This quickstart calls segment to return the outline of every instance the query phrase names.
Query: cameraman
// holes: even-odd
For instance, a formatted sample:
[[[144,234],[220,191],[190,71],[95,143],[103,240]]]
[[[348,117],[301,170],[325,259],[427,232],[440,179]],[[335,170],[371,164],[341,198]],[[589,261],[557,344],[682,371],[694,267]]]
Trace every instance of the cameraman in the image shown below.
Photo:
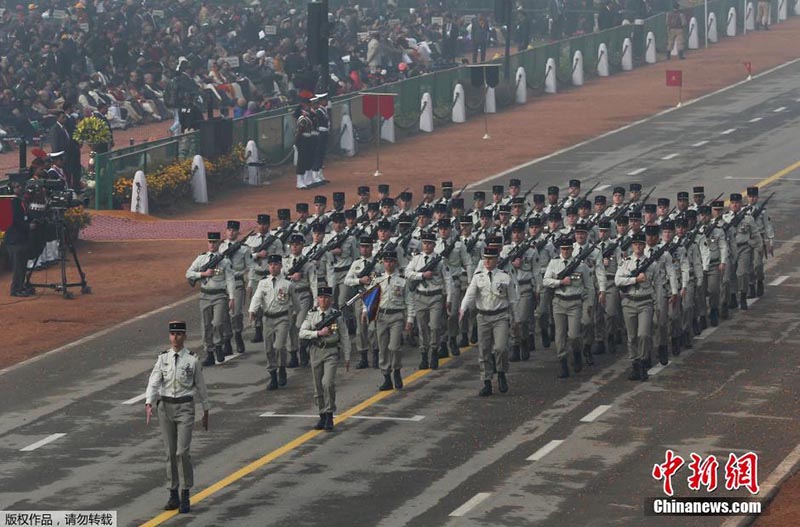
[[[33,295],[33,290],[24,286],[27,261],[29,236],[31,230],[36,226],[30,222],[26,211],[26,207],[22,199],[25,188],[24,184],[17,179],[11,181],[11,188],[14,195],[11,202],[12,216],[12,223],[5,235],[5,240],[9,257],[12,273],[11,290],[10,295],[16,297],[27,297]]]

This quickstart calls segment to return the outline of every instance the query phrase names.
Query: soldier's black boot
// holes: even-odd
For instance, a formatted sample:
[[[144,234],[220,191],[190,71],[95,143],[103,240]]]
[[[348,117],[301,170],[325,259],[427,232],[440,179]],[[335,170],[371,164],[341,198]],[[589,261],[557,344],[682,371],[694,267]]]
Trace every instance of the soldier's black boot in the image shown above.
[[[361,351],[360,354],[360,360],[355,367],[357,369],[365,369],[369,367],[368,356],[368,355],[367,351]]]
[[[546,327],[541,330],[542,343],[544,348],[549,348],[551,344],[551,340],[549,331]]]
[[[622,331],[617,331],[614,338],[614,343],[619,346],[623,344],[623,335]]]
[[[520,360],[526,361],[530,359],[531,349],[530,339],[533,337],[529,337],[529,339],[523,340],[520,346]]]
[[[374,369],[378,369],[379,367],[379,351],[377,350],[373,350],[372,353],[372,368]]]
[[[465,347],[469,345],[469,342],[466,331],[465,331],[461,333],[460,341],[459,339],[458,346],[461,347]]]
[[[454,357],[456,356],[460,356],[460,351],[459,346],[455,337],[451,337],[449,340],[450,352]]]
[[[486,380],[485,379],[483,388],[480,390],[478,395],[483,397],[492,395],[493,391],[492,388],[492,384],[490,380]]]
[[[470,339],[470,343],[473,344],[477,344],[478,340],[478,336],[477,325],[474,325],[472,329]]]
[[[233,351],[231,341],[231,339],[225,339],[223,344],[223,348],[224,354],[225,357],[233,355]]]
[[[640,364],[640,381],[644,381],[648,380],[648,372],[649,368],[646,368],[644,364],[642,364],[644,363]]]
[[[435,370],[439,369],[438,368],[439,364],[438,354],[436,350],[433,350],[430,355],[430,369]]]
[[[728,303],[728,308],[731,309],[737,309],[738,305],[737,293],[733,292],[735,293],[731,293],[730,300]]]
[[[214,350],[215,358],[216,356],[216,361],[219,363],[223,363],[225,359],[225,357],[222,346],[216,346]]]
[[[632,366],[632,370],[628,376],[628,380],[635,381],[640,379],[641,363],[638,359],[633,361]]]
[[[520,360],[520,347],[519,345],[516,345],[512,346],[512,351],[511,355],[509,359],[510,362],[519,362]]]
[[[721,307],[721,311],[720,315],[722,320],[727,320],[730,318],[730,314],[729,309],[727,303],[723,303]]]
[[[394,372],[393,376],[394,384],[395,388],[399,390],[403,388],[403,383],[400,369],[395,369]]]
[[[251,343],[258,343],[263,342],[263,327],[259,326],[255,328],[255,333],[252,339],[251,338]]]
[[[289,368],[297,368],[299,365],[298,355],[297,351],[290,351],[290,358],[289,362],[287,366]]]
[[[326,415],[326,417],[325,430],[329,432],[334,430],[334,422],[333,413],[329,411]]]
[[[180,503],[178,489],[170,489],[169,493],[169,499],[167,503],[164,507],[164,510],[174,510],[179,508]]]
[[[573,366],[575,373],[579,373],[582,369],[582,360],[581,351],[576,349],[577,350],[573,350],[573,362],[574,362]]]
[[[658,348],[658,352],[659,362],[663,365],[667,365],[669,361],[668,354],[668,349],[666,345],[660,345]]]
[[[605,341],[595,341],[594,345],[594,349],[592,351],[593,354],[596,355],[604,354],[606,351]]]
[[[505,373],[503,372],[499,372],[498,375],[498,384],[499,392],[502,393],[507,393],[508,391],[508,385]]]
[[[709,313],[709,323],[711,327],[717,327],[719,323],[719,314],[717,309],[716,308],[712,308]]]
[[[694,335],[695,336],[699,335],[702,331],[702,324],[700,319],[698,318],[694,318],[692,322],[692,331]],[[703,318],[705,317],[700,317]]]
[[[741,293],[740,296],[740,306],[739,306],[741,310],[746,310],[748,309],[747,300],[747,296],[745,293]]]
[[[327,414],[325,413],[320,413],[319,416],[320,418],[316,425],[314,426],[314,430],[324,430],[327,419]]]
[[[379,391],[385,391],[392,390],[394,387],[392,383],[391,377],[389,373],[385,374],[384,375],[384,380],[383,384],[379,386]]]
[[[652,366],[652,362],[651,358],[648,353],[648,355],[643,359],[642,359],[641,363],[643,371],[648,371]]]
[[[421,359],[420,363],[418,367],[419,370],[425,370],[430,368],[428,361],[428,355],[426,352],[422,352],[424,353],[421,353]]]
[[[569,376],[569,371],[567,358],[563,358],[559,360],[560,370],[558,377],[559,378],[568,378]]]
[[[445,358],[449,357],[449,354],[447,346],[446,340],[442,340],[439,345],[438,350],[438,358]]]
[[[286,368],[284,367],[279,367],[278,372],[278,385],[281,386],[285,386],[287,382],[287,377]]]
[[[241,354],[245,352],[245,344],[241,333],[237,332],[236,334],[235,332],[235,339],[236,349],[237,353]]]
[[[277,371],[274,370],[269,372],[270,378],[270,380],[268,384],[266,389],[269,391],[277,390],[278,386]]]
[[[692,349],[693,347],[692,340],[692,336],[687,329],[683,334],[683,344],[686,349]]]
[[[209,351],[207,351],[206,357],[202,363],[202,367],[207,367],[214,366],[216,361],[215,360],[213,352]]]
[[[671,339],[672,353],[675,357],[676,356],[680,355],[681,349],[681,342],[679,337],[672,337]]]
[[[763,280],[758,280],[756,286],[756,296],[759,297],[763,296],[764,292],[764,284]]]
[[[179,513],[190,513],[190,506],[189,489],[181,489],[181,495],[179,507]]]
[[[583,354],[585,358],[585,361],[588,366],[594,365],[594,362],[592,356],[592,348],[590,344],[586,344],[583,349]]]
[[[756,297],[756,290],[755,283],[751,282],[748,289],[747,298],[752,298]]]
[[[299,352],[300,364],[301,367],[305,367],[309,366],[310,359],[310,355],[308,351],[307,345],[301,343]]]

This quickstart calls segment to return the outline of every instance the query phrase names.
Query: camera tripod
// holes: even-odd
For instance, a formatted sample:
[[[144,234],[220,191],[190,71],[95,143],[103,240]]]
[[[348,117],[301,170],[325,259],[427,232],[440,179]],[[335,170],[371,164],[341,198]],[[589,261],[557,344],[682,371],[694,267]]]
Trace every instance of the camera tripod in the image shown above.
[[[80,287],[82,294],[91,294],[91,289],[88,285],[85,274],[82,269],[72,237],[62,217],[54,222],[56,231],[56,239],[59,244],[59,259],[61,278],[60,282],[42,283],[31,283],[32,275],[41,255],[41,251],[36,257],[33,268],[27,271],[25,283],[26,287],[42,287],[49,288],[62,293],[65,299],[71,299],[75,297],[69,290],[69,288]],[[67,266],[68,250],[71,255],[80,277],[80,282],[68,283],[66,264]]]

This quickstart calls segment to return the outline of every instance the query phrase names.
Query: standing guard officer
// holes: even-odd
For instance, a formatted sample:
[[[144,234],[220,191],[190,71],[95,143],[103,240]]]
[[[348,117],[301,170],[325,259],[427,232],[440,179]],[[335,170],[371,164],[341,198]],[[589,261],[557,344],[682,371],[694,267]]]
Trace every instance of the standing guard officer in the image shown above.
[[[247,295],[251,297],[260,279],[265,278],[269,274],[267,262],[267,256],[274,254],[283,254],[283,247],[281,243],[278,239],[271,235],[270,228],[271,219],[269,214],[259,214],[257,217],[258,230],[245,241],[245,245],[251,248],[252,254],[252,260],[247,288]],[[255,333],[251,343],[258,343],[263,341],[263,337],[261,316],[257,316],[255,324]],[[260,249],[268,239],[274,239],[266,248]]]
[[[645,234],[639,233],[632,236],[632,255],[619,262],[615,275],[614,282],[621,292],[623,317],[627,333],[628,347],[628,356],[631,361],[632,369],[627,379],[646,381],[648,377],[648,368],[643,365],[644,357],[651,347],[650,341],[652,337],[651,329],[654,317],[653,310],[655,294],[655,269],[653,265],[645,272],[641,272],[636,276],[632,276],[633,271],[637,269],[644,260]]]
[[[498,388],[501,393],[505,393],[509,390],[506,375],[509,366],[508,355],[508,346],[509,328],[515,323],[513,306],[519,301],[516,285],[509,274],[496,268],[499,249],[492,247],[487,247],[484,252],[484,271],[473,275],[464,297],[460,305],[459,315],[462,319],[467,310],[474,307],[477,311],[478,335],[479,341],[481,376],[485,384],[479,392],[479,396],[488,396],[493,394],[492,379],[495,368],[498,374]]]
[[[289,330],[290,360],[287,368],[295,368],[299,365],[307,365],[309,360],[306,342],[299,340],[298,335],[299,329],[312,306],[313,299],[312,294],[312,284],[316,284],[317,279],[316,272],[316,267],[313,262],[307,261],[302,266],[303,251],[305,244],[305,237],[299,233],[292,233],[290,237],[290,253],[283,258],[283,269],[286,274],[286,278],[294,285],[290,292],[292,308],[291,323]],[[298,362],[298,352],[300,357]]]
[[[190,450],[195,414],[194,396],[198,398],[203,410],[202,427],[208,431],[209,407],[208,395],[201,365],[194,353],[185,348],[186,321],[170,321],[169,326],[171,348],[160,353],[150,375],[146,392],[145,407],[147,424],[152,416],[153,403],[157,405],[159,423],[166,450],[166,469],[169,493],[169,500],[163,509],[168,510],[179,509],[180,514],[190,512],[189,490],[193,485],[193,469],[191,461]],[[178,492],[181,488],[180,499]]]
[[[313,179],[311,176],[311,169],[314,159],[316,143],[315,126],[310,114],[310,109],[309,105],[310,101],[308,97],[302,97],[300,103],[294,114],[296,121],[294,144],[296,155],[296,189],[304,189],[313,184]]]
[[[333,414],[336,410],[336,402],[335,379],[340,355],[344,356],[346,372],[350,369],[350,343],[347,330],[343,332],[336,321],[318,330],[316,326],[331,313],[333,290],[330,286],[322,286],[318,288],[317,307],[311,310],[305,320],[300,330],[299,337],[311,341],[310,350],[312,375],[314,382],[314,398],[319,410],[320,419],[313,429],[332,431],[334,426]]]
[[[245,281],[249,280],[253,264],[251,251],[244,244],[230,257],[236,285],[234,309],[232,319],[232,325],[237,352],[241,354],[245,352],[245,346],[242,334],[244,328],[243,321],[243,308],[246,298]],[[224,252],[237,241],[240,233],[240,222],[235,220],[228,220],[227,225],[226,240],[220,244],[220,253]],[[230,340],[225,340],[224,345],[224,356],[233,355]]]
[[[282,274],[282,257],[276,254],[268,257],[269,276],[260,281],[253,295],[249,308],[250,320],[254,321],[259,312],[263,314],[264,340],[264,345],[267,362],[267,368],[270,378],[267,388],[268,392],[286,384],[286,362],[287,356],[286,347],[290,321],[292,283],[287,280]]]
[[[327,153],[329,132],[331,124],[331,117],[328,100],[328,92],[315,95],[312,105],[315,114],[316,130],[318,133],[313,160],[311,168],[312,174],[312,180],[314,184],[323,184],[327,182],[323,174],[324,161]]]
[[[202,267],[218,254],[221,237],[220,232],[208,232],[208,252],[201,253],[186,271],[185,276],[192,283],[199,280],[201,286],[200,301],[201,319],[203,323],[202,337],[205,344],[206,357],[202,364],[206,366],[214,366],[216,357],[217,362],[221,363],[225,360],[221,343],[232,338],[230,318],[230,312],[235,306],[235,284],[234,273],[229,259],[223,259],[214,267],[201,272]]]

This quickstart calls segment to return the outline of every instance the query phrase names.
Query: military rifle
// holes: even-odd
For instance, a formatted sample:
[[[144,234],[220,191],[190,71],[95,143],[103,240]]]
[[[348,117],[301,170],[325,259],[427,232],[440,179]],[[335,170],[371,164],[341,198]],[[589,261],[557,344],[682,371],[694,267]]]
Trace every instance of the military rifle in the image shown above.
[[[527,238],[527,239],[515,247],[504,257],[499,259],[497,264],[497,268],[501,269],[505,269],[508,264],[518,258],[521,258],[528,249],[530,249],[533,242],[531,238]]]
[[[216,253],[204,264],[200,268],[198,272],[203,273],[210,269],[214,269],[226,258],[231,258],[242,246],[247,238],[252,235],[255,231],[251,230],[249,234],[233,243],[224,251],[221,253]],[[189,279],[189,283],[191,287],[195,286],[197,279]]]
[[[597,245],[597,241],[594,244],[588,245],[582,249],[578,256],[574,258],[557,274],[556,279],[560,281],[564,278],[573,274],[580,264],[589,257]]]
[[[763,211],[766,205],[771,199],[775,194],[773,191],[763,202],[758,203],[753,207],[748,207],[748,210],[752,210],[751,215],[756,221],[760,215]]]

